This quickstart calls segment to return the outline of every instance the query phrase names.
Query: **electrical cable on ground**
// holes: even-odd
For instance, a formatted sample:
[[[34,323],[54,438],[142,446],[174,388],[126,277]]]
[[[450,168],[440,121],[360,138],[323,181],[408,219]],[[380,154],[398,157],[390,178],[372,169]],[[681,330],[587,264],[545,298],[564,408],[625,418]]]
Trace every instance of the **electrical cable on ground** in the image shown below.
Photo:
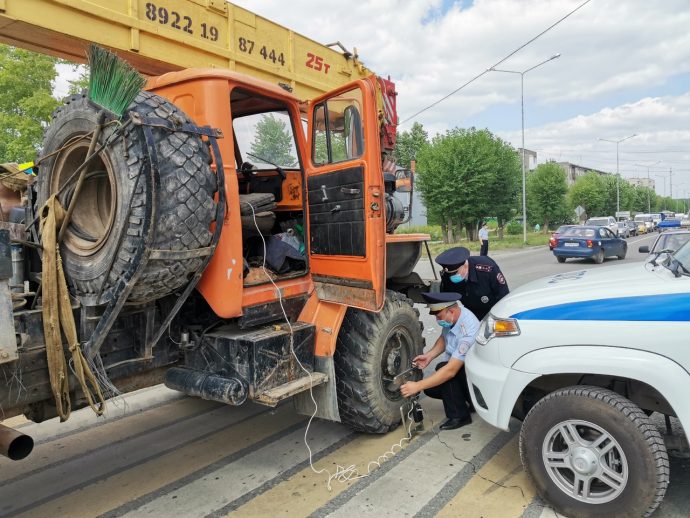
[[[367,477],[371,474],[372,470],[378,468],[384,462],[403,449],[403,443],[411,441],[412,437],[412,427],[414,422],[411,416],[412,408],[408,412],[407,416],[409,423],[407,430],[407,436],[402,438],[398,443],[393,444],[389,450],[367,464],[367,469],[366,473],[361,474],[354,464],[346,467],[337,464],[334,474],[325,468],[316,469],[313,462],[313,452],[308,443],[308,433],[312,423],[318,411],[318,405],[313,394],[313,379],[312,374],[300,361],[294,349],[294,332],[283,304],[283,297],[281,291],[272,278],[266,268],[266,243],[257,223],[255,209],[250,202],[240,201],[250,207],[255,227],[262,241],[263,249],[263,258],[262,269],[278,293],[278,300],[286,323],[289,329],[290,343],[290,351],[300,367],[310,378],[309,394],[314,405],[314,411],[308,421],[304,434],[304,443],[308,451],[310,467],[315,474],[328,474],[326,484],[327,490],[332,491],[332,481],[335,480],[342,483]],[[401,405],[400,409],[403,425],[405,422],[405,416]]]
[[[503,58],[466,82],[459,87],[435,102],[420,110],[413,115],[405,119],[397,125],[400,126],[413,119],[422,113],[432,108],[452,96],[489,72],[493,68],[498,66],[527,46],[558,25],[591,1],[592,0],[585,0],[584,2],[560,19],[555,22],[547,28],[520,46]]]

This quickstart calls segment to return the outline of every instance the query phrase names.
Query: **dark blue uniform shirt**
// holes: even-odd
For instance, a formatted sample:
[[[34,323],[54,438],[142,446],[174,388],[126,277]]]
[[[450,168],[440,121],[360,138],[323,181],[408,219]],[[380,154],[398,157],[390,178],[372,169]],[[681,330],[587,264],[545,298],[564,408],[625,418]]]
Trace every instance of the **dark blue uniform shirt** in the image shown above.
[[[440,291],[445,292],[456,292],[462,295],[462,304],[471,311],[481,321],[494,304],[510,292],[507,283],[499,267],[494,260],[486,256],[469,256],[468,261],[469,265],[468,278],[457,284],[450,281],[448,274],[442,274]]]

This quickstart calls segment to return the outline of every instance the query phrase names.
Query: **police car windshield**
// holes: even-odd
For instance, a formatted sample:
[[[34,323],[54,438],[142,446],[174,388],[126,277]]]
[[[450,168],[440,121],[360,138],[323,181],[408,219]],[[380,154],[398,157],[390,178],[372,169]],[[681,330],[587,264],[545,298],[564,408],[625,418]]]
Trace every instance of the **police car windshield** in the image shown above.
[[[682,246],[665,261],[664,262],[664,266],[668,268],[673,268],[676,262],[680,264],[679,272],[688,275],[690,272],[690,242],[687,242]]]

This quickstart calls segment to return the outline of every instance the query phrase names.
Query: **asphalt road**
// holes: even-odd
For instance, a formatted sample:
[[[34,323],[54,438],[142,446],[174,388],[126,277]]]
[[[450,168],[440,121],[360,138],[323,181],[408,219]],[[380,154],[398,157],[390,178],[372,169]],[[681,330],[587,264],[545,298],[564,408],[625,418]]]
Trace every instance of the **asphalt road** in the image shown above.
[[[161,516],[336,516],[545,517],[555,514],[539,500],[521,467],[517,449],[517,421],[510,432],[497,431],[479,419],[461,430],[437,433],[438,424],[443,418],[443,409],[439,401],[424,399],[425,428],[407,441],[402,428],[383,436],[356,435],[339,424],[314,420],[307,439],[313,453],[313,470],[303,440],[308,419],[295,413],[290,403],[273,409],[250,404],[237,408],[185,397],[160,386],[139,391],[110,404],[106,418],[96,419],[88,408],[74,413],[69,421],[60,425],[55,420],[36,425],[18,418],[5,422],[33,436],[38,443],[33,454],[22,462],[0,461],[0,516]],[[546,249],[494,253],[512,288],[545,274],[583,268],[603,268],[621,261],[610,259],[600,266],[578,260],[559,265]],[[655,516],[674,517],[690,515],[687,487],[690,482],[690,462],[673,458],[672,481],[666,499]],[[328,473],[353,464],[364,477],[328,481]],[[428,345],[437,337],[438,327],[421,307]],[[626,262],[641,260],[636,247],[652,239],[632,237]],[[431,275],[429,261],[421,261],[419,271]]]

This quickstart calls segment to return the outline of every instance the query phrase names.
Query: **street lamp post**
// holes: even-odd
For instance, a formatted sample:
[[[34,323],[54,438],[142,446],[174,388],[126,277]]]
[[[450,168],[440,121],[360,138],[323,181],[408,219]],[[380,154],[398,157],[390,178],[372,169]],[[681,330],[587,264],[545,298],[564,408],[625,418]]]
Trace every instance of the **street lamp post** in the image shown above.
[[[647,168],[647,173],[648,183],[647,187],[648,191],[648,214],[651,213],[651,206],[650,195],[649,190],[651,189],[650,184],[651,186],[650,173],[650,168],[661,163],[662,161],[660,160],[648,165],[640,164],[635,164],[636,166],[643,167]]]
[[[521,123],[522,145],[521,157],[522,167],[522,202],[523,224],[523,243],[527,243],[526,205],[526,182],[525,159],[525,141],[524,118],[524,75],[529,72],[546,63],[558,58],[562,55],[558,53],[549,58],[523,71],[517,71],[501,69],[498,69],[494,67],[490,68],[489,71],[519,74],[521,78]]]
[[[599,138],[600,141],[604,141],[614,143],[616,144],[616,174],[617,200],[617,204],[616,211],[620,213],[620,186],[619,163],[619,144],[624,141],[637,136],[637,134],[633,134],[629,136],[618,140],[612,140]]]

